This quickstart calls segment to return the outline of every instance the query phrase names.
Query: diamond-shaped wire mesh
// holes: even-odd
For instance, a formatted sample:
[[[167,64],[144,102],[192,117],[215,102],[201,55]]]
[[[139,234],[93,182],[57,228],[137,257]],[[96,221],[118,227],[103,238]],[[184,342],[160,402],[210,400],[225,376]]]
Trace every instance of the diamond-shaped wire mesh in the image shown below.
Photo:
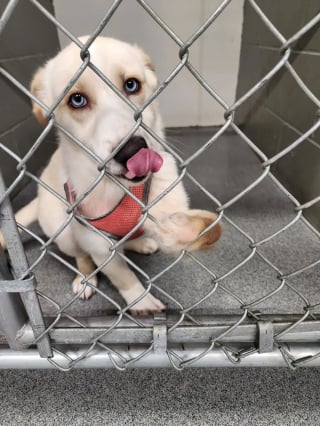
[[[296,43],[319,25],[320,15],[316,15],[290,37],[284,37],[260,7],[261,2],[248,0],[246,4],[278,42],[278,61],[251,87],[230,105],[223,100],[218,88],[210,85],[192,63],[189,52],[194,43],[212,27],[233,1],[225,0],[192,35],[183,41],[150,6],[147,1],[137,0],[138,5],[177,45],[177,63],[172,71],[140,108],[135,107],[101,71],[88,54],[90,47],[115,14],[123,0],[115,1],[86,43],[82,43],[36,0],[29,0],[32,5],[79,47],[82,64],[59,97],[46,109],[48,124],[25,155],[20,157],[4,144],[0,145],[2,152],[16,163],[16,178],[1,197],[2,203],[10,197],[22,179],[26,177],[60,199],[65,205],[69,217],[49,240],[37,226],[24,228],[29,266],[18,278],[34,274],[38,283],[37,294],[46,317],[46,327],[34,338],[30,326],[22,338],[24,344],[32,346],[49,335],[54,356],[48,361],[59,369],[68,370],[102,353],[108,363],[121,370],[149,360],[157,366],[156,353],[165,353],[169,364],[179,370],[203,362],[217,350],[230,365],[243,365],[263,350],[263,338],[257,332],[265,327],[274,333],[271,342],[274,349],[280,352],[286,364],[292,368],[310,363],[318,358],[317,348],[306,349],[300,353],[293,350],[290,343],[315,341],[320,329],[317,319],[319,300],[317,284],[319,275],[319,232],[305,218],[305,212],[320,201],[320,195],[301,203],[273,174],[273,167],[303,144],[314,143],[312,137],[320,126],[320,119],[315,120],[298,138],[272,155],[267,155],[256,140],[249,137],[234,119],[238,111],[284,69],[318,110],[320,101],[296,71],[292,60]],[[109,242],[110,248],[104,259],[89,276],[82,275],[82,289],[73,296],[65,280],[79,272],[72,259],[65,257],[56,249],[54,242],[74,218],[75,208],[87,194],[82,194],[73,206],[29,170],[28,162],[45,143],[51,129],[56,128],[67,134],[67,130],[55,122],[54,112],[65,95],[88,67],[132,109],[136,123],[123,141],[121,147],[141,127],[174,156],[179,168],[179,176],[168,191],[182,180],[191,194],[196,194],[197,207],[215,211],[224,228],[222,239],[215,250],[201,254],[184,251],[175,256],[157,253],[150,258],[124,253],[118,250],[134,231],[119,241],[114,241],[91,226],[92,232],[97,232]],[[173,129],[165,141],[143,122],[143,111],[166,90],[182,70],[187,70],[207,94],[225,110],[225,123],[218,129],[208,129],[203,133],[194,130],[181,141]],[[152,291],[168,306],[167,316],[152,320],[132,316],[129,308],[99,273],[116,255],[122,257],[141,278],[145,286],[145,295]],[[104,178],[105,166],[110,158],[99,158],[81,141],[68,133],[68,137],[96,162],[98,176],[88,189],[88,193]],[[40,103],[16,77],[1,67],[1,77],[35,102]],[[102,282],[96,292],[94,304],[80,300],[82,294],[97,274]],[[10,19],[14,20],[18,1],[9,1],[1,17],[0,37]],[[43,286],[63,269],[63,281],[57,286]],[[139,201],[143,207],[142,223],[148,218],[150,205],[145,205]],[[272,207],[278,212],[275,220],[269,220],[268,211]],[[225,164],[223,175],[214,175],[223,160]],[[77,349],[70,353],[70,345],[77,345]],[[210,175],[204,175],[203,170],[210,171]],[[252,226],[253,221],[261,226]],[[16,259],[10,259],[13,266]]]

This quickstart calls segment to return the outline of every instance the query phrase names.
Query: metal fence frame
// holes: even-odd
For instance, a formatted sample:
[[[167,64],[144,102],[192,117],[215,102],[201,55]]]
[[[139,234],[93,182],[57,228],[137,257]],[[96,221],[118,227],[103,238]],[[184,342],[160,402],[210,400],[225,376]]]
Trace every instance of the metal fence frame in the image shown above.
[[[314,312],[315,307],[296,289],[289,284],[290,278],[314,267],[320,263],[320,259],[286,275],[258,250],[261,246],[302,220],[319,239],[319,233],[303,216],[304,211],[320,201],[320,195],[306,203],[302,204],[294,198],[271,172],[272,165],[308,139],[320,126],[320,118],[300,137],[270,159],[243,132],[233,120],[236,109],[258,91],[280,71],[285,67],[311,101],[319,108],[320,101],[306,85],[290,63],[293,44],[320,22],[320,13],[289,38],[285,38],[267,17],[254,0],[248,0],[249,4],[280,43],[278,63],[253,87],[231,105],[227,104],[199,73],[189,60],[189,48],[215,21],[233,0],[224,0],[200,28],[184,42],[177,35],[144,0],[135,0],[146,12],[176,43],[179,57],[178,64],[139,110],[124,97],[90,60],[88,49],[107,24],[123,0],[115,0],[97,28],[87,42],[83,44],[36,0],[29,0],[31,4],[39,10],[78,46],[83,63],[61,95],[49,109],[43,105],[47,112],[48,124],[25,157],[20,158],[4,146],[0,147],[17,161],[18,176],[8,189],[0,179],[1,228],[7,244],[11,268],[8,268],[4,254],[0,258],[0,329],[9,344],[0,346],[0,368],[57,368],[64,371],[74,368],[101,368],[114,367],[121,370],[131,367],[173,367],[179,371],[187,367],[232,366],[287,366],[294,369],[300,366],[320,366],[320,322]],[[66,93],[88,66],[132,108],[136,124],[127,138],[133,135],[140,125],[174,155],[180,168],[179,180],[186,176],[197,186],[200,191],[216,203],[218,216],[237,230],[247,241],[251,251],[248,256],[222,276],[218,276],[189,252],[182,252],[168,268],[172,267],[186,255],[212,276],[212,289],[206,296],[186,309],[175,299],[175,303],[182,308],[174,315],[157,314],[154,318],[135,318],[130,315],[127,308],[123,309],[114,302],[119,314],[113,317],[93,318],[75,318],[65,313],[66,306],[57,306],[58,315],[54,318],[43,318],[39,298],[43,298],[56,305],[54,301],[37,290],[33,270],[36,264],[28,265],[9,199],[12,192],[25,175],[52,192],[43,182],[28,171],[27,161],[44,141],[47,134],[55,126],[65,131],[55,123],[54,111]],[[225,109],[225,124],[202,147],[185,161],[163,140],[143,123],[143,111],[170,83],[182,69],[187,69],[207,93]],[[261,173],[258,178],[230,200],[223,204],[189,173],[188,165],[217,141],[224,132],[230,129],[238,134],[250,149],[254,151],[261,164]],[[256,241],[228,217],[226,210],[262,182],[266,177],[270,178],[290,200],[295,211],[295,218],[276,232],[261,241]],[[258,256],[277,273],[279,281],[279,287],[248,305],[223,285],[223,280],[247,263],[254,256]],[[289,286],[301,299],[304,305],[304,314],[275,316],[261,315],[254,309],[263,301],[280,291],[285,286]],[[194,317],[190,315],[191,309],[213,294],[218,287],[229,294],[241,307],[243,313],[240,317],[226,316]],[[53,237],[46,242],[29,230],[24,230],[41,244],[41,253],[36,263],[45,255],[55,256],[63,264],[70,268],[65,260],[50,250]],[[0,66],[0,74],[30,99],[41,104],[15,77]],[[18,4],[20,0],[10,0],[1,17],[0,24],[0,35]],[[165,293],[155,285],[156,277],[147,277],[148,292],[152,286]],[[98,169],[102,171],[108,159],[96,159]],[[88,153],[88,148],[73,136],[68,136]],[[73,216],[72,210],[65,200],[71,220]],[[116,250],[118,243],[114,243],[111,249]],[[85,277],[82,284],[90,285]],[[99,294],[107,299],[106,295],[98,290]],[[131,261],[132,268],[139,269]],[[148,206],[144,209],[148,215]]]

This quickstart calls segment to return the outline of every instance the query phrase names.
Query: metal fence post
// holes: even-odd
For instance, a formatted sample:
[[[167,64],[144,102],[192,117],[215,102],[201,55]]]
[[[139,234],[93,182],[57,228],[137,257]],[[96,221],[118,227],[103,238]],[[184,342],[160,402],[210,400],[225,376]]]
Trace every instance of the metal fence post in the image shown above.
[[[7,245],[10,262],[14,276],[12,280],[12,286],[16,280],[14,278],[22,280],[30,275],[29,268],[12,209],[1,173],[0,174],[0,197],[3,201],[0,206],[0,227]],[[2,313],[0,320],[0,325],[7,334],[9,340],[13,345],[17,330],[21,326],[25,316],[25,311],[21,311],[21,304],[17,295],[7,295],[1,298],[0,306]],[[46,329],[40,305],[36,293],[34,289],[27,288],[20,294],[26,310],[34,333],[35,339],[39,338]],[[39,353],[41,357],[51,357],[52,353],[48,335],[44,334],[37,342]],[[2,269],[4,273],[4,278],[8,277],[10,279],[9,271],[2,264]],[[3,289],[10,292],[10,288]]]
[[[5,337],[9,345],[12,350],[21,350],[24,346],[16,338],[19,332],[28,320],[27,314],[24,308],[20,295],[16,293],[5,293],[0,292],[0,328],[1,332]],[[9,271],[5,255],[1,247],[0,250],[0,280],[10,280],[12,277]]]

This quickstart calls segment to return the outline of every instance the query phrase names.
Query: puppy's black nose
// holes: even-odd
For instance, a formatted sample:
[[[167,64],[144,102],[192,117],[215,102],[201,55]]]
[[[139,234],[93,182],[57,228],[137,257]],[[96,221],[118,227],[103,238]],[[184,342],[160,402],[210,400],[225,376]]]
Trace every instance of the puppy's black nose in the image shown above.
[[[126,166],[128,160],[134,155],[141,149],[143,148],[147,148],[147,145],[144,138],[140,136],[132,136],[134,137],[130,138],[123,148],[114,156],[114,159],[119,163],[125,166]]]

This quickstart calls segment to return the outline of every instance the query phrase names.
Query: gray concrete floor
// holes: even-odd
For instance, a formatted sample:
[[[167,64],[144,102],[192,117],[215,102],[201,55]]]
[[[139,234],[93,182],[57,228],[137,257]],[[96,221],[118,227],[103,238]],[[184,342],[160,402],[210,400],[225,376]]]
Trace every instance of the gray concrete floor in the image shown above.
[[[284,369],[230,369],[189,370],[182,373],[171,370],[138,370],[121,373],[114,371],[74,371],[67,373],[55,371],[0,371],[2,386],[0,390],[0,424],[87,425],[140,425],[224,425],[318,425],[320,410],[318,403],[320,373],[318,369],[302,369],[295,372]],[[262,174],[256,157],[237,135],[227,134],[220,138],[210,150],[192,163],[190,167],[191,174],[224,204]],[[268,177],[256,188],[227,210],[228,217],[257,241],[277,231],[295,217],[292,204]],[[319,251],[319,240],[301,221],[262,247],[262,253],[285,274],[317,259]],[[212,288],[211,277],[204,269],[189,261],[183,261],[158,280],[157,284],[185,306],[197,301]],[[222,281],[223,285],[247,303],[254,301],[278,287],[277,273],[256,255],[251,261]],[[224,220],[224,234],[216,250],[210,253],[198,255],[199,259],[219,277],[246,258],[250,252],[247,239],[232,225]],[[49,256],[36,269],[40,289],[61,305],[72,297],[70,284],[73,274]],[[259,304],[257,308],[263,313],[302,313],[306,302],[287,286],[274,296]],[[208,139],[213,129],[189,129],[184,131],[173,129],[168,132],[168,139],[178,150],[185,159]],[[237,314],[241,312],[240,303],[221,289],[194,309],[194,314]],[[319,303],[319,266],[293,279],[290,283],[313,304]],[[109,314],[113,308],[103,298],[95,297],[86,303],[76,302],[68,311],[74,315],[96,315]],[[171,257],[158,253],[150,257],[130,255],[132,259],[150,274],[155,274],[172,261]],[[193,207],[214,209],[215,205],[186,178],[185,183],[190,194]],[[121,299],[106,280],[101,277],[101,289],[120,303]],[[30,262],[38,256],[37,245],[26,239],[26,245]],[[34,189],[30,188],[14,201],[16,207],[27,200]],[[43,303],[45,314],[54,314],[53,305]],[[170,312],[176,308],[174,303],[164,299]],[[32,229],[41,233],[36,224]]]
[[[255,155],[237,135],[225,134],[204,154],[192,162],[188,169],[193,176],[222,203],[226,203],[259,177],[263,173],[260,164]],[[255,188],[226,210],[228,217],[254,240],[259,241],[279,230],[295,218],[294,205],[268,177]],[[289,273],[318,259],[319,247],[319,240],[301,220],[260,248],[261,253],[283,273]],[[212,277],[206,270],[189,259],[184,259],[161,277],[155,283],[186,307],[208,293],[212,287]],[[279,287],[278,273],[256,255],[249,262],[222,281],[223,285],[246,303],[251,303]],[[218,277],[222,276],[249,256],[252,251],[249,247],[250,242],[233,226],[223,219],[224,229],[223,235],[215,250],[197,254],[197,258]],[[74,273],[64,267],[54,258],[46,256],[36,269],[39,289],[62,306],[73,297],[70,284]],[[215,130],[210,128],[194,129],[171,129],[168,133],[168,141],[174,145],[182,157],[186,158],[203,145]],[[285,285],[281,291],[256,306],[263,313],[303,313],[304,300]],[[240,302],[226,292],[220,289],[196,307],[191,313],[195,314],[241,314]],[[314,305],[320,302],[320,296],[315,285],[319,276],[320,266],[289,281]],[[174,257],[160,253],[150,256],[144,256],[128,252],[129,257],[152,277],[173,262]],[[85,303],[79,300],[70,307],[69,312],[75,315],[101,315],[110,313],[115,308],[104,299],[98,296]],[[215,210],[216,205],[193,184],[189,179],[185,177],[184,182],[190,195],[192,207]],[[116,291],[102,275],[99,276],[100,288],[120,304],[122,300]],[[39,257],[39,245],[27,237],[24,242],[31,263]],[[15,207],[29,199],[35,188],[31,187],[15,200]],[[49,304],[43,303],[46,315],[53,315],[56,308]],[[168,304],[168,311],[175,310],[177,306],[173,301],[162,296],[164,302]],[[40,228],[35,224],[31,229],[42,236]]]
[[[54,371],[0,371],[0,425],[41,425],[48,426],[67,425],[74,426],[91,425],[98,426],[102,425],[195,426],[209,425],[248,426],[288,426],[299,425],[318,426],[320,413],[319,398],[320,371],[316,369],[292,371],[285,369],[199,369],[179,373],[172,370],[132,370],[122,373],[112,370],[82,370],[65,373]]]

